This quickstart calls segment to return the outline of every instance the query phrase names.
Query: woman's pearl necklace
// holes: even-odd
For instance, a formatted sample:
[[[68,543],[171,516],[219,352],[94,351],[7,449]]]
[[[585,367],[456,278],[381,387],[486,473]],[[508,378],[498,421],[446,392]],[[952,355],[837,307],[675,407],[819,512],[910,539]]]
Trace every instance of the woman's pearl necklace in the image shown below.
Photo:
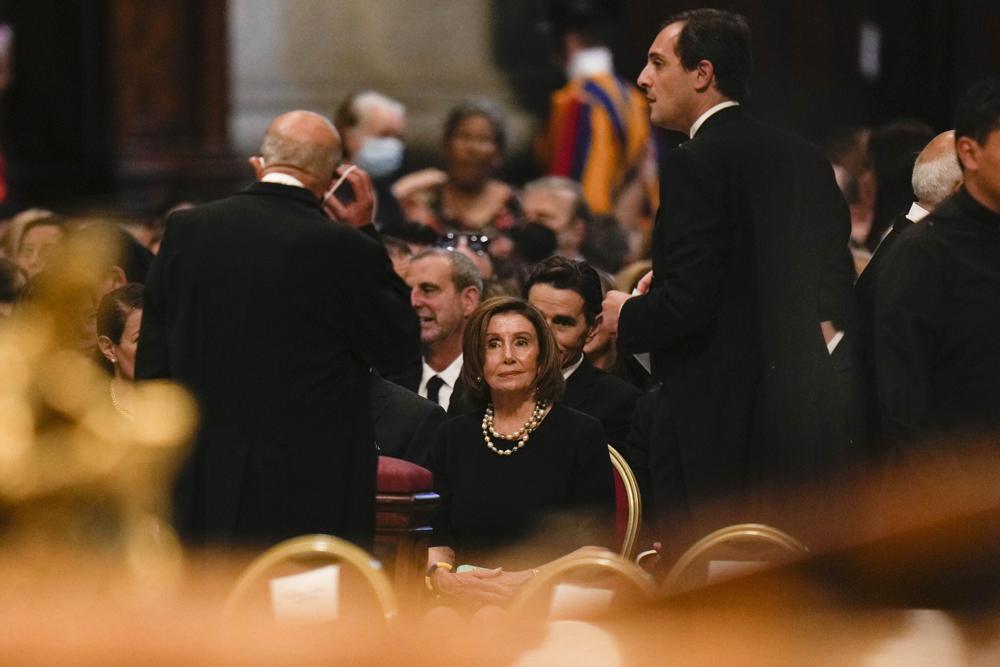
[[[493,404],[488,404],[482,423],[482,431],[486,446],[494,453],[501,456],[508,456],[524,447],[530,435],[539,425],[548,405],[545,401],[537,401],[531,415],[522,427],[513,433],[508,435],[496,432],[493,427],[495,414]],[[517,441],[516,445],[508,449],[498,449],[491,438]]]
[[[110,395],[111,401],[114,408],[119,414],[132,420],[133,416],[132,412],[124,408],[119,401],[115,390],[113,380],[109,385]]]

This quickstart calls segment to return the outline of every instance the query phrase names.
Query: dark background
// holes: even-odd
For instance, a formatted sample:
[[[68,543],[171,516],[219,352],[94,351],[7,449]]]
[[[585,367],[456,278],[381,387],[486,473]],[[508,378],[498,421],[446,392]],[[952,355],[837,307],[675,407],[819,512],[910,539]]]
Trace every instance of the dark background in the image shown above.
[[[8,159],[12,190],[19,205],[50,204],[67,208],[114,209],[137,215],[153,215],[160,207],[184,197],[202,198],[223,195],[246,177],[245,165],[229,153],[227,142],[228,95],[227,88],[226,0],[0,0],[0,19],[15,26],[14,81],[0,103],[0,138]],[[821,142],[835,127],[852,124],[876,125],[902,117],[921,119],[938,130],[948,128],[955,99],[973,82],[1000,69],[1000,0],[809,0],[746,0],[714,3],[746,14],[752,28],[755,63],[750,107],[757,116]],[[562,80],[537,25],[545,12],[540,0],[494,0],[495,34],[491,48],[525,109],[544,118],[547,97]],[[702,3],[655,0],[622,1],[620,21],[613,31],[616,62],[620,74],[632,80],[643,66],[646,49],[667,15]],[[868,20],[881,31],[881,71],[877,79],[865,80],[858,65],[860,26]],[[530,177],[530,156],[512,156],[507,176]]]

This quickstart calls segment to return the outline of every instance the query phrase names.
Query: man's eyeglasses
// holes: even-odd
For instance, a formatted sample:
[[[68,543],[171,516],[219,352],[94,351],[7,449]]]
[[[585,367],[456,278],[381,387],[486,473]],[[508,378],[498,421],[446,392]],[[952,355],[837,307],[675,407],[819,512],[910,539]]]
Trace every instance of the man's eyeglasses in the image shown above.
[[[490,242],[490,238],[484,234],[464,232],[447,232],[440,240],[437,244],[439,248],[454,250],[459,246],[462,238],[466,239],[466,244],[471,251],[480,256],[487,254]]]

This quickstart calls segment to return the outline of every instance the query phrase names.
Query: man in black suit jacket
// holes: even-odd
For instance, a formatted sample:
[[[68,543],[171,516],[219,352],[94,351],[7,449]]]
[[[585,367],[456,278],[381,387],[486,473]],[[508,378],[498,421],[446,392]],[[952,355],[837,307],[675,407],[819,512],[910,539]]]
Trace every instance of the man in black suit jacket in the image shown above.
[[[407,389],[381,377],[378,373],[373,371],[371,380],[371,410],[376,442],[379,454],[407,460],[421,466],[428,467],[431,438],[439,425],[446,420],[447,414],[441,406],[428,400]]]
[[[339,166],[340,140],[331,122],[315,113],[297,111],[280,116],[269,127],[259,157],[250,158],[259,182],[233,197],[172,215],[160,251],[149,272],[137,363],[137,378],[174,378],[187,387],[198,400],[201,420],[195,444],[175,487],[175,519],[183,537],[194,542],[269,542],[304,533],[332,533],[366,544],[373,534],[376,456],[369,406],[369,367],[399,366],[417,354],[418,329],[402,283],[396,276],[381,244],[369,234],[373,199],[370,180],[364,172]],[[326,193],[335,174],[346,178],[356,195],[349,205]]]
[[[610,444],[621,450],[629,433],[632,412],[641,391],[627,382],[595,367],[586,359],[583,352],[584,346],[595,334],[601,323],[601,306],[602,294],[600,279],[595,270],[585,262],[554,256],[542,261],[534,268],[525,285],[525,298],[543,313],[554,335],[562,356],[562,368],[565,381],[565,391],[559,402],[596,418],[601,422]]]
[[[850,339],[842,335],[851,322],[853,265],[847,247],[850,227],[847,206],[836,185],[831,165],[815,147],[792,135],[766,126],[749,117],[738,105],[746,96],[750,65],[749,29],[741,15],[705,9],[682,13],[667,22],[652,44],[638,84],[646,91],[654,124],[688,133],[691,139],[664,157],[661,174],[661,204],[653,236],[653,271],[640,282],[640,296],[610,291],[604,302],[604,317],[617,331],[619,347],[626,353],[651,352],[654,375],[663,382],[650,453],[655,497],[686,498],[686,507],[657,507],[660,520],[680,520],[699,532],[737,521],[770,520],[797,530],[809,527],[809,502],[781,503],[781,490],[790,485],[822,485],[850,461],[858,444],[861,408],[849,393],[855,381],[840,382],[831,349],[841,356],[840,371],[852,377]],[[685,494],[667,492],[680,486]]]
[[[950,130],[940,134],[931,141],[916,158],[912,175],[912,186],[916,201],[905,214],[900,214],[893,222],[891,229],[881,241],[868,264],[857,280],[855,287],[855,294],[857,305],[857,338],[862,355],[867,387],[868,423],[872,442],[876,443],[881,439],[878,435],[880,418],[875,377],[875,360],[873,354],[876,287],[883,263],[902,232],[911,226],[919,223],[960,187],[963,179],[956,153],[954,130]]]
[[[1000,79],[993,78],[973,86],[956,106],[955,145],[965,184],[922,222],[903,231],[886,257],[879,274],[875,298],[874,357],[884,436],[890,444],[890,469],[903,475],[897,482],[927,490],[926,498],[938,498],[937,488],[960,488],[973,499],[979,489],[967,482],[982,475],[980,454],[985,452],[995,461],[1000,425],[1000,249]],[[995,478],[987,485],[997,489]]]

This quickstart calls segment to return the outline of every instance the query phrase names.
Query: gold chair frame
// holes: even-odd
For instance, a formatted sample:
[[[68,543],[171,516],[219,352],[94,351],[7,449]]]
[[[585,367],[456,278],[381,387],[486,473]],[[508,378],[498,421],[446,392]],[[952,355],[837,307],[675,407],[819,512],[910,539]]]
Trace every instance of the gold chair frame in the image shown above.
[[[374,591],[381,606],[384,618],[388,621],[394,619],[398,614],[398,601],[391,583],[382,569],[381,563],[365,551],[353,544],[337,537],[320,534],[313,534],[288,539],[270,548],[251,562],[237,580],[225,603],[224,613],[229,616],[243,600],[251,588],[266,571],[275,565],[287,559],[312,555],[323,555],[343,561],[360,571]]]
[[[629,558],[635,546],[640,531],[642,520],[642,499],[637,480],[630,466],[625,459],[610,443],[608,449],[612,464],[622,480],[625,488],[628,507],[628,516],[625,534],[618,554],[627,560]]]
[[[538,574],[528,582],[518,592],[511,603],[509,610],[514,618],[524,613],[530,601],[540,590],[551,585],[561,577],[572,571],[590,567],[602,568],[621,576],[641,592],[646,599],[652,599],[656,594],[656,588],[652,577],[636,565],[618,554],[607,550],[594,550],[581,553],[575,552],[562,557],[540,568]]]
[[[692,564],[712,549],[727,543],[749,539],[770,544],[784,550],[793,557],[803,557],[809,554],[809,549],[797,539],[774,527],[765,524],[748,523],[728,526],[715,531],[697,541],[694,545],[687,549],[671,568],[663,584],[663,590],[667,592],[673,590],[677,582]]]

